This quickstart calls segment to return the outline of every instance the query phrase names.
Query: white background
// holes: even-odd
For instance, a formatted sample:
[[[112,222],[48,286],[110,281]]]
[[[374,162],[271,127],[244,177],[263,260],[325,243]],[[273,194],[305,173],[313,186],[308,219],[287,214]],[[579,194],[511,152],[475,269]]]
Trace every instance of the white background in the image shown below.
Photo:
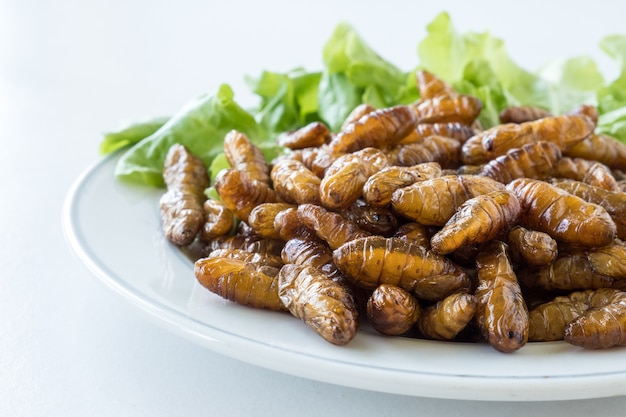
[[[441,11],[448,10],[458,30],[489,31],[505,40],[513,58],[533,70],[550,59],[588,53],[598,60],[610,75],[613,69],[596,44],[606,34],[626,32],[626,2],[471,1],[372,1],[344,2],[232,1],[228,2],[120,0],[70,1],[1,0],[0,7],[0,416],[272,416],[276,415],[325,416],[503,415],[622,416],[626,398],[534,403],[501,403],[443,400],[389,395],[334,386],[276,373],[221,356],[175,336],[147,320],[135,308],[98,283],[70,251],[64,239],[61,218],[62,203],[75,177],[97,160],[100,134],[126,120],[172,113],[193,96],[215,89],[222,82],[230,83],[243,101],[249,100],[242,77],[259,73],[263,69],[285,71],[296,66],[320,69],[322,47],[338,21],[349,21],[375,50],[404,70],[417,64],[416,47],[425,34],[425,25]]]

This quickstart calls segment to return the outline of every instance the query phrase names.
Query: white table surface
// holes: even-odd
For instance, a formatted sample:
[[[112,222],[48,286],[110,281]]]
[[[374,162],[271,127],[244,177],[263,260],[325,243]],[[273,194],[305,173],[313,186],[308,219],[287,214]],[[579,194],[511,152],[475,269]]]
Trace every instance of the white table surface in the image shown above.
[[[275,0],[232,2],[117,0],[72,1],[3,0],[0,4],[0,278],[0,416],[273,416],[277,415],[324,416],[504,415],[597,416],[624,416],[626,397],[556,402],[476,402],[398,396],[341,387],[281,374],[219,355],[164,330],[110,290],[99,284],[68,248],[60,221],[63,201],[74,179],[99,158],[97,151],[102,132],[125,120],[173,113],[189,99],[228,81],[240,95],[245,96],[244,74],[256,75],[264,68],[283,71],[300,64],[315,70],[321,66],[321,48],[338,21],[350,21],[374,49],[403,69],[410,69],[416,62],[416,44],[425,34],[425,26],[441,9],[449,11],[458,30],[489,31],[505,39],[512,57],[532,69],[552,58],[587,53],[602,62],[608,61],[596,46],[602,35],[626,31],[626,2],[564,2],[530,1],[511,3],[477,0],[424,2],[376,1],[343,2],[326,0],[302,3]]]

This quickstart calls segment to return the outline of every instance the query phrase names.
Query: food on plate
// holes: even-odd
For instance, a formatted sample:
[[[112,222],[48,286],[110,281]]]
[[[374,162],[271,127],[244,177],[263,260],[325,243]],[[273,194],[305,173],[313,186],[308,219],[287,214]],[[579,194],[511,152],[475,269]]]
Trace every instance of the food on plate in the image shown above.
[[[619,186],[610,169],[602,163],[581,158],[561,157],[554,168],[554,176],[563,179],[570,179],[608,190],[609,191],[619,191]]]
[[[321,206],[310,204],[303,204],[298,207],[298,214],[303,224],[310,229],[314,230],[317,236],[328,244],[331,249],[335,249],[352,240],[370,235],[370,233],[363,230],[355,223],[347,219],[338,213],[330,211]]]
[[[224,138],[224,154],[231,167],[240,171],[246,172],[247,176],[252,180],[259,181],[266,184],[270,183],[269,170],[268,165],[260,149],[252,143],[248,137],[243,133],[232,129]]]
[[[380,284],[371,294],[367,302],[366,308],[368,321],[375,330],[386,335],[402,335],[412,329],[420,316],[421,312],[421,306],[415,297],[405,290],[397,286],[389,284]]]
[[[277,137],[277,143],[281,146],[294,150],[295,149],[305,149],[311,147],[317,147],[329,142],[332,138],[331,133],[327,126],[324,123],[318,122],[312,122],[298,129],[283,133]]]
[[[511,123],[515,123],[517,124],[536,120],[547,117],[552,116],[550,112],[541,108],[527,105],[528,106],[511,106],[506,108],[500,112],[499,117],[500,123],[504,124]]]
[[[369,233],[386,237],[394,234],[398,226],[399,221],[396,214],[387,206],[373,206],[368,204],[362,199],[357,199],[347,210],[341,210],[340,213],[345,218],[354,223],[360,228]]]
[[[458,140],[438,135],[431,135],[417,142],[401,144],[388,149],[388,158],[391,164],[396,165],[410,167],[418,164],[435,162],[444,168],[454,167],[458,165],[459,155],[459,151],[461,144]]]
[[[540,141],[539,142],[528,144],[521,147],[512,149],[503,155],[499,156],[485,164],[479,174],[487,176],[505,184],[512,182],[515,178],[531,178],[544,180],[553,175],[555,167],[562,157],[562,153],[559,147],[552,142]]]
[[[412,106],[417,116],[417,120],[421,123],[458,123],[471,126],[477,118],[482,108],[482,103],[477,97],[458,94],[453,95],[441,95],[431,98],[424,98]]]
[[[510,228],[506,236],[506,242],[510,249],[509,253],[513,261],[518,265],[541,266],[551,264],[556,258],[558,254],[558,243],[546,233],[528,229],[519,225]]]
[[[274,226],[276,216],[281,212],[287,209],[296,207],[295,205],[287,203],[277,202],[275,203],[261,203],[253,208],[248,217],[247,225],[256,233],[261,236],[277,240],[281,238],[279,233]]]
[[[370,176],[363,187],[363,197],[366,202],[372,206],[381,207],[389,206],[394,191],[401,188],[408,186],[416,182],[438,177],[442,175],[442,169],[438,162],[428,162],[426,163],[420,163],[410,166],[393,166],[384,168]]]
[[[475,295],[463,292],[459,292],[450,295],[443,299],[423,309],[421,314],[417,322],[417,328],[422,336],[428,339],[439,340],[452,340],[472,321],[478,307],[478,301]]]

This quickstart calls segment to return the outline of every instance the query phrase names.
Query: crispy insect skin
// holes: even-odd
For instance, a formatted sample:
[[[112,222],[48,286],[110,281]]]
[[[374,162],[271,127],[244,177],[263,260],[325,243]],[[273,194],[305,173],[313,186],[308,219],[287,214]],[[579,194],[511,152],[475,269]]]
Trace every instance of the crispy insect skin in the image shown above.
[[[457,140],[462,144],[475,135],[475,131],[469,126],[456,122],[449,123],[418,123],[414,129],[398,143],[403,144],[420,142],[424,139],[430,136],[442,136]]]
[[[457,336],[472,320],[478,307],[478,300],[473,294],[463,293],[454,293],[442,300],[424,309],[417,322],[417,327],[420,333],[426,338],[436,340],[450,340]]]
[[[608,348],[613,346],[626,345],[626,292],[620,291],[616,291],[605,304],[588,309],[580,316],[568,324],[565,330],[564,339],[568,343],[588,349]]]
[[[318,239],[304,238],[292,238],[286,242],[281,253],[281,257],[284,264],[295,264],[304,267],[313,267],[320,270],[330,279],[339,283],[346,283],[342,274],[333,262],[333,258],[332,251],[325,243]]]
[[[399,227],[394,235],[394,237],[405,240],[409,242],[425,248],[430,250],[430,246],[431,232],[427,227],[416,222],[409,222]]]
[[[552,175],[558,162],[562,156],[562,152],[558,146],[550,142],[541,141],[534,143],[525,145],[520,148],[515,148],[510,150],[505,154],[493,159],[482,168],[481,174],[487,176],[505,184],[507,184],[517,178],[523,178],[546,179]]]
[[[557,163],[553,173],[554,177],[570,179],[579,181],[611,191],[619,191],[619,187],[609,168],[605,165],[598,162],[579,158],[562,157]]]
[[[416,84],[422,100],[431,99],[442,96],[454,96],[458,94],[451,86],[431,72],[424,70],[416,70]]]
[[[506,230],[516,223],[521,211],[521,206],[516,196],[511,191],[499,190],[475,197],[466,201],[444,226],[441,230],[436,233],[430,241],[432,250],[443,255],[453,252],[461,247],[476,244],[484,243],[493,239],[502,231]]]
[[[466,164],[479,164],[484,163],[514,148],[519,148],[527,144],[542,141],[554,142],[562,151],[581,141],[594,132],[595,124],[587,116],[578,114],[547,117],[534,121],[517,124],[511,123],[496,126],[479,133],[465,142],[461,152],[461,161]]]
[[[287,209],[296,207],[297,206],[287,203],[262,203],[257,206],[250,212],[247,223],[255,232],[264,237],[274,239],[280,239],[280,235],[274,226],[275,217],[280,212]]]
[[[368,205],[363,199],[359,199],[346,210],[341,211],[341,215],[348,220],[353,222],[362,229],[372,234],[384,236],[391,236],[396,230],[398,226],[398,219],[391,209],[386,207],[379,207]]]
[[[504,124],[509,123],[516,123],[516,124],[533,121],[547,117],[552,116],[550,112],[540,108],[532,106],[512,106],[504,109],[499,115],[500,122]]]
[[[597,161],[613,169],[626,169],[626,145],[615,138],[608,135],[598,134],[592,134],[583,140],[569,147],[564,151],[565,155],[574,158],[582,158]]]
[[[396,144],[412,130],[415,126],[417,121],[415,113],[407,106],[396,106],[379,110],[366,114],[357,121],[349,124],[341,131],[337,135],[330,143],[330,149],[332,153],[347,153],[354,152],[369,147],[382,148]]]
[[[301,204],[307,203],[320,204],[320,186],[321,180],[301,162],[294,160],[282,160],[274,164],[271,171],[271,177],[274,189],[280,198],[287,202]]]
[[[263,256],[280,256],[283,244],[283,242],[279,240],[266,238],[256,234],[246,235],[237,234],[233,236],[222,236],[214,239],[207,244],[205,257],[206,256],[216,249],[238,249],[253,253],[257,253]]]
[[[163,176],[167,191],[161,198],[159,202],[160,213],[163,229],[168,240],[179,246],[185,246],[191,244],[196,237],[204,221],[203,203],[206,198],[203,190],[209,186],[209,179],[206,167],[200,159],[193,155],[182,145],[174,144],[169,149],[164,162]]]
[[[298,238],[310,240],[317,240],[318,238],[315,231],[305,226],[301,219],[297,208],[290,208],[277,213],[274,219],[274,228],[278,233],[280,237],[284,242],[294,238]]]
[[[529,327],[527,308],[519,285],[508,256],[506,244],[500,241],[492,241],[483,248],[476,258],[478,286],[475,293],[478,300],[478,306],[475,316],[476,322],[486,340],[496,349],[503,352],[512,352],[519,349],[527,343]]]
[[[353,240],[334,250],[333,257],[335,264],[343,272],[347,279],[359,287],[373,289],[382,284],[390,284],[395,285],[415,294],[418,298],[435,301],[441,299],[450,293],[469,289],[469,279],[463,269],[444,257],[419,246],[397,238],[386,238],[378,236],[372,236]]]
[[[227,258],[239,260],[249,263],[261,266],[267,266],[275,268],[281,268],[283,264],[281,257],[273,254],[251,252],[241,249],[231,248],[215,249],[208,254],[207,258]]]
[[[410,166],[403,167],[397,166],[392,166],[385,168],[369,177],[363,187],[363,197],[368,204],[378,207],[388,206],[391,202],[391,198],[394,191],[417,182],[441,176],[442,168],[437,162],[429,162]]]
[[[344,121],[342,125],[341,130],[345,130],[349,124],[355,123],[362,117],[377,110],[371,104],[363,103],[356,106],[349,114]]]
[[[616,228],[615,224],[605,209],[598,205],[589,203],[578,197],[572,195],[546,182],[525,178],[515,180],[507,185],[507,189],[514,192],[517,196],[522,206],[522,213],[520,217],[520,224],[531,229],[547,233],[554,238],[574,245],[595,247],[607,245],[612,242],[616,235]]]
[[[291,263],[282,267],[279,273],[279,293],[282,303],[295,317],[299,318],[326,340],[331,343],[338,345],[344,345],[348,343],[355,337],[358,327],[358,316],[353,297],[345,287],[329,279],[318,269],[311,267],[302,267]]]
[[[410,293],[395,285],[380,284],[372,293],[367,302],[366,308],[368,320],[374,329],[382,334],[391,335],[401,335],[409,331],[417,321],[421,312],[421,307],[416,298]]]
[[[482,109],[482,102],[477,98],[473,96],[458,94],[460,95],[450,96],[446,95],[418,101],[412,107],[416,113],[417,117],[419,123],[452,123],[457,122],[470,126],[476,119]]]
[[[374,148],[366,148],[366,149],[342,156],[333,162],[331,166],[326,170],[324,178],[321,181],[319,188],[320,199],[323,206],[332,209],[343,209],[347,208],[363,195],[363,187],[369,177],[387,166],[388,164],[387,158],[383,152]]]
[[[250,178],[264,183],[269,185],[269,168],[263,155],[260,149],[250,141],[248,137],[244,134],[235,130],[228,132],[224,139],[224,153],[231,166],[246,173]]]
[[[626,239],[626,193],[622,192],[611,192],[599,187],[591,185],[578,181],[557,181],[553,185],[583,199],[588,202],[600,205],[607,211],[616,225],[617,237],[621,239]]]
[[[277,141],[278,145],[292,149],[301,149],[311,147],[317,147],[329,142],[331,139],[331,134],[327,126],[320,122],[312,122],[296,130],[290,132],[286,132],[278,136]]]
[[[391,202],[394,210],[401,215],[425,225],[442,226],[452,217],[458,208],[468,199],[493,191],[504,189],[504,185],[492,179],[483,176],[471,175],[449,175],[415,183],[407,187],[399,189],[393,193]]]
[[[230,168],[220,171],[216,177],[214,183],[215,188],[226,207],[232,211],[242,221],[247,222],[249,215],[253,208],[260,204],[277,202],[278,198],[275,192],[266,183],[252,179],[244,172],[237,169]]]
[[[216,237],[226,235],[233,229],[234,223],[234,214],[220,201],[213,199],[207,199],[203,205],[205,220],[200,230],[199,236],[201,240],[207,242]]]
[[[221,297],[242,305],[279,311],[286,309],[278,296],[278,268],[259,266],[239,259],[223,258],[202,258],[194,263],[194,272],[197,279],[207,289]]]
[[[400,144],[390,148],[387,151],[387,155],[392,165],[407,166],[411,166],[424,163],[433,162],[439,163],[441,167],[445,168],[458,166],[459,160],[459,155],[461,146],[460,142],[454,139],[435,135],[423,139],[422,141],[414,143]]]
[[[528,229],[518,225],[510,229],[507,235],[506,242],[510,249],[510,254],[513,261],[518,264],[533,266],[541,266],[550,264],[555,260],[558,254],[558,246],[556,241],[546,233]]]
[[[354,239],[369,236],[370,234],[360,228],[353,222],[346,219],[338,213],[330,212],[320,206],[309,204],[303,204],[298,207],[298,213],[303,224],[310,229],[314,230],[319,238],[327,242],[331,249],[335,249],[344,244]]]

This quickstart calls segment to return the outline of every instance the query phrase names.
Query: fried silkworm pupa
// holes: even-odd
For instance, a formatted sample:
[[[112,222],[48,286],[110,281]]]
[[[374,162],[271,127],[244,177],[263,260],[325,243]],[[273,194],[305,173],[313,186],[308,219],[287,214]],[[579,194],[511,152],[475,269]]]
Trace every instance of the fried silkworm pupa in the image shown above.
[[[570,179],[578,181],[614,192],[620,191],[619,187],[609,168],[605,165],[596,161],[592,161],[580,158],[576,158],[562,157],[555,166],[553,173],[554,177]]]
[[[582,347],[586,349],[596,349],[613,347],[626,345],[626,292],[620,291],[615,291],[612,296],[608,299],[604,305],[596,306],[587,310],[580,316],[569,323],[565,329],[564,340],[570,344]]]
[[[458,93],[447,83],[435,75],[431,72],[424,70],[416,70],[416,83],[420,96],[421,100],[433,99],[441,96],[445,96],[449,97],[458,95]]]
[[[316,232],[304,225],[296,208],[290,208],[277,213],[274,219],[274,228],[278,233],[281,239],[286,242],[291,239],[296,238],[311,240],[315,240],[318,239]]]
[[[271,177],[275,191],[281,199],[289,203],[302,204],[307,203],[316,204],[320,204],[320,178],[311,171],[301,161],[285,159],[275,163],[271,171]]]
[[[296,208],[296,206],[288,203],[262,203],[257,206],[250,212],[247,223],[255,232],[264,237],[274,239],[281,239],[279,232],[274,227],[275,218],[280,212],[290,208]]]
[[[283,264],[281,257],[277,255],[266,253],[249,252],[242,249],[228,248],[214,250],[208,254],[207,258],[226,258],[239,260],[261,266],[267,266],[277,268],[281,268]]]
[[[298,212],[300,219],[305,226],[314,231],[318,237],[327,242],[331,249],[335,249],[344,244],[354,239],[369,236],[370,234],[359,227],[353,222],[344,218],[344,217],[337,213],[329,211],[320,206],[309,204],[303,204],[298,207]]]
[[[555,239],[574,245],[589,247],[603,246],[611,243],[616,236],[616,228],[615,224],[605,209],[598,205],[589,203],[546,182],[525,178],[519,178],[508,184],[506,188],[516,194],[522,206],[522,212],[519,223],[531,229],[545,232]]]
[[[512,352],[519,349],[527,343],[529,327],[527,308],[518,282],[507,253],[507,246],[503,242],[494,240],[490,242],[481,250],[476,259],[478,287],[475,292],[478,302],[475,320],[485,339],[497,350],[504,352]]]
[[[165,236],[171,242],[179,246],[186,246],[193,242],[204,222],[204,217],[203,203],[205,199],[204,191],[209,185],[209,179],[207,170],[202,160],[190,153],[188,149],[182,145],[174,144],[169,149],[164,162],[163,177],[167,190],[159,200],[160,215]]]
[[[331,152],[340,154],[353,152],[370,147],[377,148],[383,148],[394,145],[407,135],[414,129],[417,122],[416,116],[413,110],[407,106],[395,106],[374,111],[366,114],[355,122],[349,124],[335,136],[329,145]]]
[[[417,182],[441,176],[442,170],[440,165],[435,162],[429,162],[406,167],[394,166],[387,167],[369,177],[363,187],[363,197],[366,202],[372,206],[381,207],[389,205],[394,191]]]
[[[427,249],[430,249],[431,232],[428,227],[416,222],[410,222],[404,224],[397,229],[394,235],[394,237],[398,238],[423,247]]]
[[[221,201],[210,198],[205,201],[203,205],[205,220],[200,229],[199,238],[203,241],[208,242],[216,237],[225,235],[231,232],[234,226],[234,215]]]
[[[435,340],[450,340],[454,338],[470,323],[473,318],[478,306],[478,300],[473,294],[463,293],[454,293],[423,310],[416,324],[419,331],[425,338]]]
[[[358,199],[346,210],[341,211],[341,215],[348,220],[353,222],[359,227],[369,233],[388,237],[395,233],[398,226],[398,220],[395,214],[387,207],[378,207],[367,204],[364,200]]]
[[[384,153],[380,150],[373,148],[368,148],[349,154],[344,155],[335,160],[327,170],[319,186],[319,194],[322,205],[330,209],[346,209],[358,199],[363,194],[363,187],[369,177],[375,173],[388,166],[388,160]]]
[[[257,234],[253,234],[245,235],[238,234],[231,236],[220,236],[210,241],[207,245],[205,250],[206,252],[204,256],[208,256],[213,251],[219,249],[238,249],[253,253],[259,254],[262,256],[280,256],[283,245],[282,240],[271,239],[263,237]]]
[[[598,124],[599,113],[597,107],[592,105],[586,104],[582,104],[567,112],[566,114],[571,115],[583,115],[588,117],[592,122],[594,126]]]
[[[509,230],[507,234],[506,241],[510,249],[509,253],[513,262],[519,265],[540,266],[548,265],[554,261],[558,254],[558,246],[556,241],[546,233],[528,229],[517,225]]]
[[[409,331],[416,324],[421,312],[421,307],[416,298],[411,294],[398,286],[386,284],[380,284],[372,293],[367,301],[366,308],[368,320],[372,327],[381,334],[390,335],[401,335]]]
[[[373,290],[381,284],[389,284],[398,286],[414,294],[420,299],[435,301],[443,298],[451,293],[469,289],[470,281],[464,270],[445,257],[437,254],[422,247],[397,238],[386,238],[378,236],[372,236],[351,240],[333,251],[333,259],[335,264],[349,281],[359,287]]]
[[[564,152],[565,155],[572,158],[580,158],[597,161],[607,166],[612,169],[624,169],[626,166],[626,145],[615,138],[608,135],[600,134],[591,134],[583,140],[567,148]]]
[[[387,155],[392,165],[409,166],[430,162],[437,162],[442,168],[457,167],[459,162],[459,154],[461,146],[460,142],[454,139],[441,136],[430,136],[417,143],[400,144],[387,149]]]
[[[433,98],[418,101],[412,105],[417,117],[418,123],[451,123],[458,122],[470,126],[476,119],[482,109],[482,102],[477,97],[459,94],[454,96],[440,96]]]
[[[614,278],[622,279],[626,279],[626,245],[621,241],[617,239],[609,245],[591,249],[585,251],[593,269],[596,273]]]
[[[275,191],[264,182],[252,179],[243,171],[237,169],[229,168],[219,172],[214,181],[214,186],[223,203],[242,221],[247,222],[250,212],[258,205],[264,203],[273,203],[279,201]]]
[[[550,112],[541,108],[533,106],[511,106],[502,110],[499,115],[499,119],[502,124],[513,123],[517,124],[526,122],[533,121],[547,117],[552,116]]]
[[[451,253],[464,246],[468,246],[487,242],[495,238],[501,231],[509,229],[517,220],[520,214],[521,206],[516,196],[512,192],[504,190],[498,190],[467,200],[442,228],[432,238],[430,242],[432,250],[443,255]]]
[[[503,183],[506,184],[517,178],[531,178],[544,180],[552,175],[558,162],[562,156],[562,152],[558,146],[550,142],[541,141],[534,143],[525,145],[520,148],[516,148],[509,150],[506,154],[499,156],[485,165],[481,170],[481,174]]]
[[[357,122],[361,118],[366,115],[375,111],[377,111],[375,107],[367,103],[363,103],[356,106],[348,115],[344,121],[342,125],[340,130],[342,131],[346,129],[348,125]]]
[[[504,185],[490,178],[476,175],[449,175],[419,182],[397,190],[393,193],[391,202],[394,210],[405,217],[425,225],[442,226],[448,221],[465,201],[476,196],[498,190],[504,189]]]
[[[278,295],[278,269],[266,266],[261,266],[238,259],[226,258],[203,258],[196,261],[194,265],[194,272],[199,283],[212,292],[221,297],[239,304],[256,308],[263,308],[277,311],[286,310]]]
[[[462,144],[470,138],[474,136],[476,133],[472,127],[456,122],[452,123],[418,123],[414,129],[398,143],[400,144],[417,143],[430,136],[442,136],[457,140]]]
[[[358,316],[353,297],[346,288],[330,279],[319,270],[312,267],[304,267],[293,264],[287,264],[280,269],[278,290],[281,301],[291,314],[300,319],[327,341],[336,345],[346,345],[355,337],[358,327]]]
[[[232,130],[226,134],[224,141],[224,153],[231,167],[237,169],[246,173],[250,179],[269,184],[270,180],[269,173],[269,168],[265,159],[260,149],[250,141],[248,137],[244,134],[235,130]]]
[[[277,137],[277,141],[278,145],[294,150],[312,147],[318,147],[331,141],[331,133],[326,125],[320,122],[312,122],[293,131],[283,133]]]
[[[326,276],[330,279],[339,283],[346,283],[342,274],[333,262],[333,258],[332,251],[325,243],[318,239],[304,238],[292,238],[286,242],[281,253],[281,257],[284,264],[295,264],[304,267],[313,267],[320,270]]]

